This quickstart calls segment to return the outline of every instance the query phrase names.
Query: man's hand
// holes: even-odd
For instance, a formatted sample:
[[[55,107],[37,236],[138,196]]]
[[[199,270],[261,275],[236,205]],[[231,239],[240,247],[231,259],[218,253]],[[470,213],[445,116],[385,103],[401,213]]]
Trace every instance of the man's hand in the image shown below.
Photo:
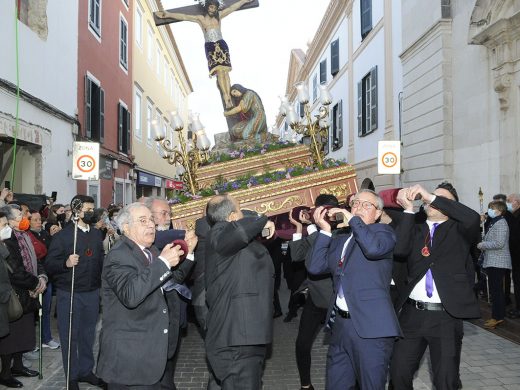
[[[337,225],[338,228],[348,227],[350,219],[353,217],[353,214],[348,211],[348,210],[340,208],[332,208],[328,210],[329,219],[330,218],[337,214],[342,214],[343,216],[343,222]]]
[[[269,220],[268,220],[264,227],[264,229],[268,228],[270,233],[269,236],[263,238],[269,239],[272,238],[275,233],[275,225],[273,221]]]
[[[301,223],[293,218],[293,212],[294,208],[290,208],[292,209],[289,212],[289,220],[296,228],[296,233],[302,233],[303,228]]]
[[[396,199],[396,201],[404,210],[413,212],[413,201],[408,198],[410,192],[410,188],[402,188],[398,193]]]
[[[422,199],[423,203],[428,204],[430,204],[434,198],[434,195],[425,190],[421,185],[417,184],[407,189],[409,191],[407,196],[408,200],[412,201]]]
[[[44,277],[39,277],[39,283],[35,290],[33,291],[36,296],[44,292],[47,286],[47,283]]]
[[[79,263],[79,255],[77,254],[71,254],[67,260],[66,262],[66,266],[69,268],[71,268],[75,266]]]
[[[325,217],[328,211],[327,209],[326,209],[322,206],[318,207],[314,210],[313,218],[317,226],[322,230],[330,233],[331,232],[331,228],[330,224],[326,221]]]
[[[51,236],[52,236],[59,232],[61,229],[58,225],[54,225],[50,227],[49,232]]]
[[[179,245],[167,244],[163,249],[160,255],[162,257],[169,263],[170,267],[174,267],[179,264],[181,256],[185,254],[184,253]]]
[[[8,188],[3,188],[0,193],[0,200],[5,200],[8,195],[10,191]]]
[[[189,254],[192,254],[197,244],[198,240],[198,238],[193,230],[190,230],[186,232],[185,237],[185,241],[188,245],[188,250]]]
[[[8,190],[8,192],[5,198],[4,199],[5,202],[8,203],[12,201],[13,201],[14,197],[14,193],[10,190]]]

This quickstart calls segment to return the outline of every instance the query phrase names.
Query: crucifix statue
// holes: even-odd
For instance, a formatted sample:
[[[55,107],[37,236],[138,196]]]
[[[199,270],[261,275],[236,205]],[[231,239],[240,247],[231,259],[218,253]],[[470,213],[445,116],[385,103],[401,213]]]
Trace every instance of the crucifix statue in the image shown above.
[[[199,0],[199,5],[190,6],[173,9],[165,11],[159,11],[154,13],[154,17],[156,25],[161,25],[181,21],[188,21],[197,23],[201,27],[205,40],[205,50],[208,63],[210,77],[217,75],[217,83],[221,93],[226,110],[233,108],[233,102],[231,96],[231,86],[229,74],[232,68],[230,58],[229,48],[222,36],[221,27],[221,20],[236,10],[254,7],[258,7],[258,0],[228,0],[229,5],[224,5],[223,0]]]

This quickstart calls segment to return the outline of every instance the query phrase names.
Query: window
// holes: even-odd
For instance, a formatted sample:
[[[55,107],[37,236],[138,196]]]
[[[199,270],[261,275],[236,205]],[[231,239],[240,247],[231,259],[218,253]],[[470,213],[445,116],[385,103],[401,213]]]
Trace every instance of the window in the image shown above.
[[[153,109],[153,104],[149,101],[148,100],[147,109],[147,144],[148,146],[152,146],[152,141],[153,137],[152,132]]]
[[[142,101],[142,95],[140,91],[136,90],[135,94],[134,115],[135,113],[134,128],[134,135],[137,139],[141,140],[142,138],[142,106],[141,107]]]
[[[340,68],[339,59],[339,38],[337,39],[331,43],[331,74],[333,77],[338,73]]]
[[[128,69],[128,27],[126,22],[121,16],[120,21],[120,64],[125,68],[123,69]]]
[[[165,136],[165,133],[164,135],[163,131],[162,115],[161,111],[157,110],[156,109],[156,114],[155,118],[156,122],[156,127],[155,132],[156,130],[158,134],[157,135],[161,134],[161,135]],[[157,141],[156,144],[156,150],[159,155],[161,151],[161,147],[159,143]]]
[[[158,78],[160,78],[161,72],[161,57],[162,59],[161,53],[161,49],[158,42],[157,41],[156,59],[156,73]]]
[[[96,83],[87,76],[85,76],[85,134],[87,138],[102,143],[104,142],[104,90]]]
[[[372,9],[371,5],[373,0],[361,0],[360,4],[361,28],[361,36],[363,40],[366,37],[372,29]]]
[[[130,154],[130,125],[131,121],[130,117],[130,113],[127,109],[123,104],[119,103],[118,106],[118,149],[120,153]]]
[[[318,88],[317,75],[316,73],[313,77],[312,84],[312,100],[314,103],[317,99],[318,95]]]
[[[101,0],[89,0],[89,25],[96,34],[100,37],[101,37]]]
[[[369,134],[378,128],[378,115],[377,102],[378,98],[377,89],[377,65],[358,83],[358,134],[360,137]]]
[[[320,84],[326,84],[327,80],[327,76],[326,72],[327,68],[327,61],[326,59],[321,62],[320,63]]]
[[[139,5],[138,4],[136,8],[135,19],[135,25],[134,29],[135,37],[135,41],[139,47],[142,47],[142,38],[143,40],[142,32],[142,28],[143,12]]]
[[[343,145],[343,132],[342,109],[342,101],[340,101],[332,108],[332,150],[334,151],[340,149]]]
[[[148,25],[148,34],[147,32],[148,38],[147,55],[147,59],[149,64],[152,64],[153,58],[153,51],[154,41],[153,32],[152,28]]]

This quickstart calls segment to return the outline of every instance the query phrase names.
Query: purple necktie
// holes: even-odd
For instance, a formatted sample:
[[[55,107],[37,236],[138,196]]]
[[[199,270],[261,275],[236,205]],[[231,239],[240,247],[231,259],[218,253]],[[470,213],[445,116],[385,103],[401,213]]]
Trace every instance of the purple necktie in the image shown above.
[[[143,251],[145,254],[147,258],[148,262],[148,264],[151,264],[153,261],[153,256],[150,250],[146,248],[144,248]]]
[[[426,277],[425,282],[426,293],[429,298],[431,298],[433,294],[433,278],[432,274],[431,269],[428,269],[426,273]],[[433,223],[430,232],[430,247],[432,247],[433,243],[433,237],[435,230],[438,225],[438,223]]]

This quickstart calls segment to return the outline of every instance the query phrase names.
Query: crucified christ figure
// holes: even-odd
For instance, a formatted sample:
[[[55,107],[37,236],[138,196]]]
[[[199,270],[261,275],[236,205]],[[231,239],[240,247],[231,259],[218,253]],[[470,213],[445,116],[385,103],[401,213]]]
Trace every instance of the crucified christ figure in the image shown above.
[[[233,104],[230,91],[231,87],[230,83],[229,72],[232,70],[228,45],[223,39],[221,29],[221,19],[227,16],[231,13],[239,9],[244,5],[254,0],[239,0],[231,5],[219,10],[221,2],[216,0],[199,1],[204,10],[204,14],[192,14],[164,11],[155,12],[157,19],[171,19],[179,21],[188,21],[198,23],[204,33],[206,58],[207,58],[210,77],[216,74],[218,85],[222,93],[226,109],[232,108]]]

